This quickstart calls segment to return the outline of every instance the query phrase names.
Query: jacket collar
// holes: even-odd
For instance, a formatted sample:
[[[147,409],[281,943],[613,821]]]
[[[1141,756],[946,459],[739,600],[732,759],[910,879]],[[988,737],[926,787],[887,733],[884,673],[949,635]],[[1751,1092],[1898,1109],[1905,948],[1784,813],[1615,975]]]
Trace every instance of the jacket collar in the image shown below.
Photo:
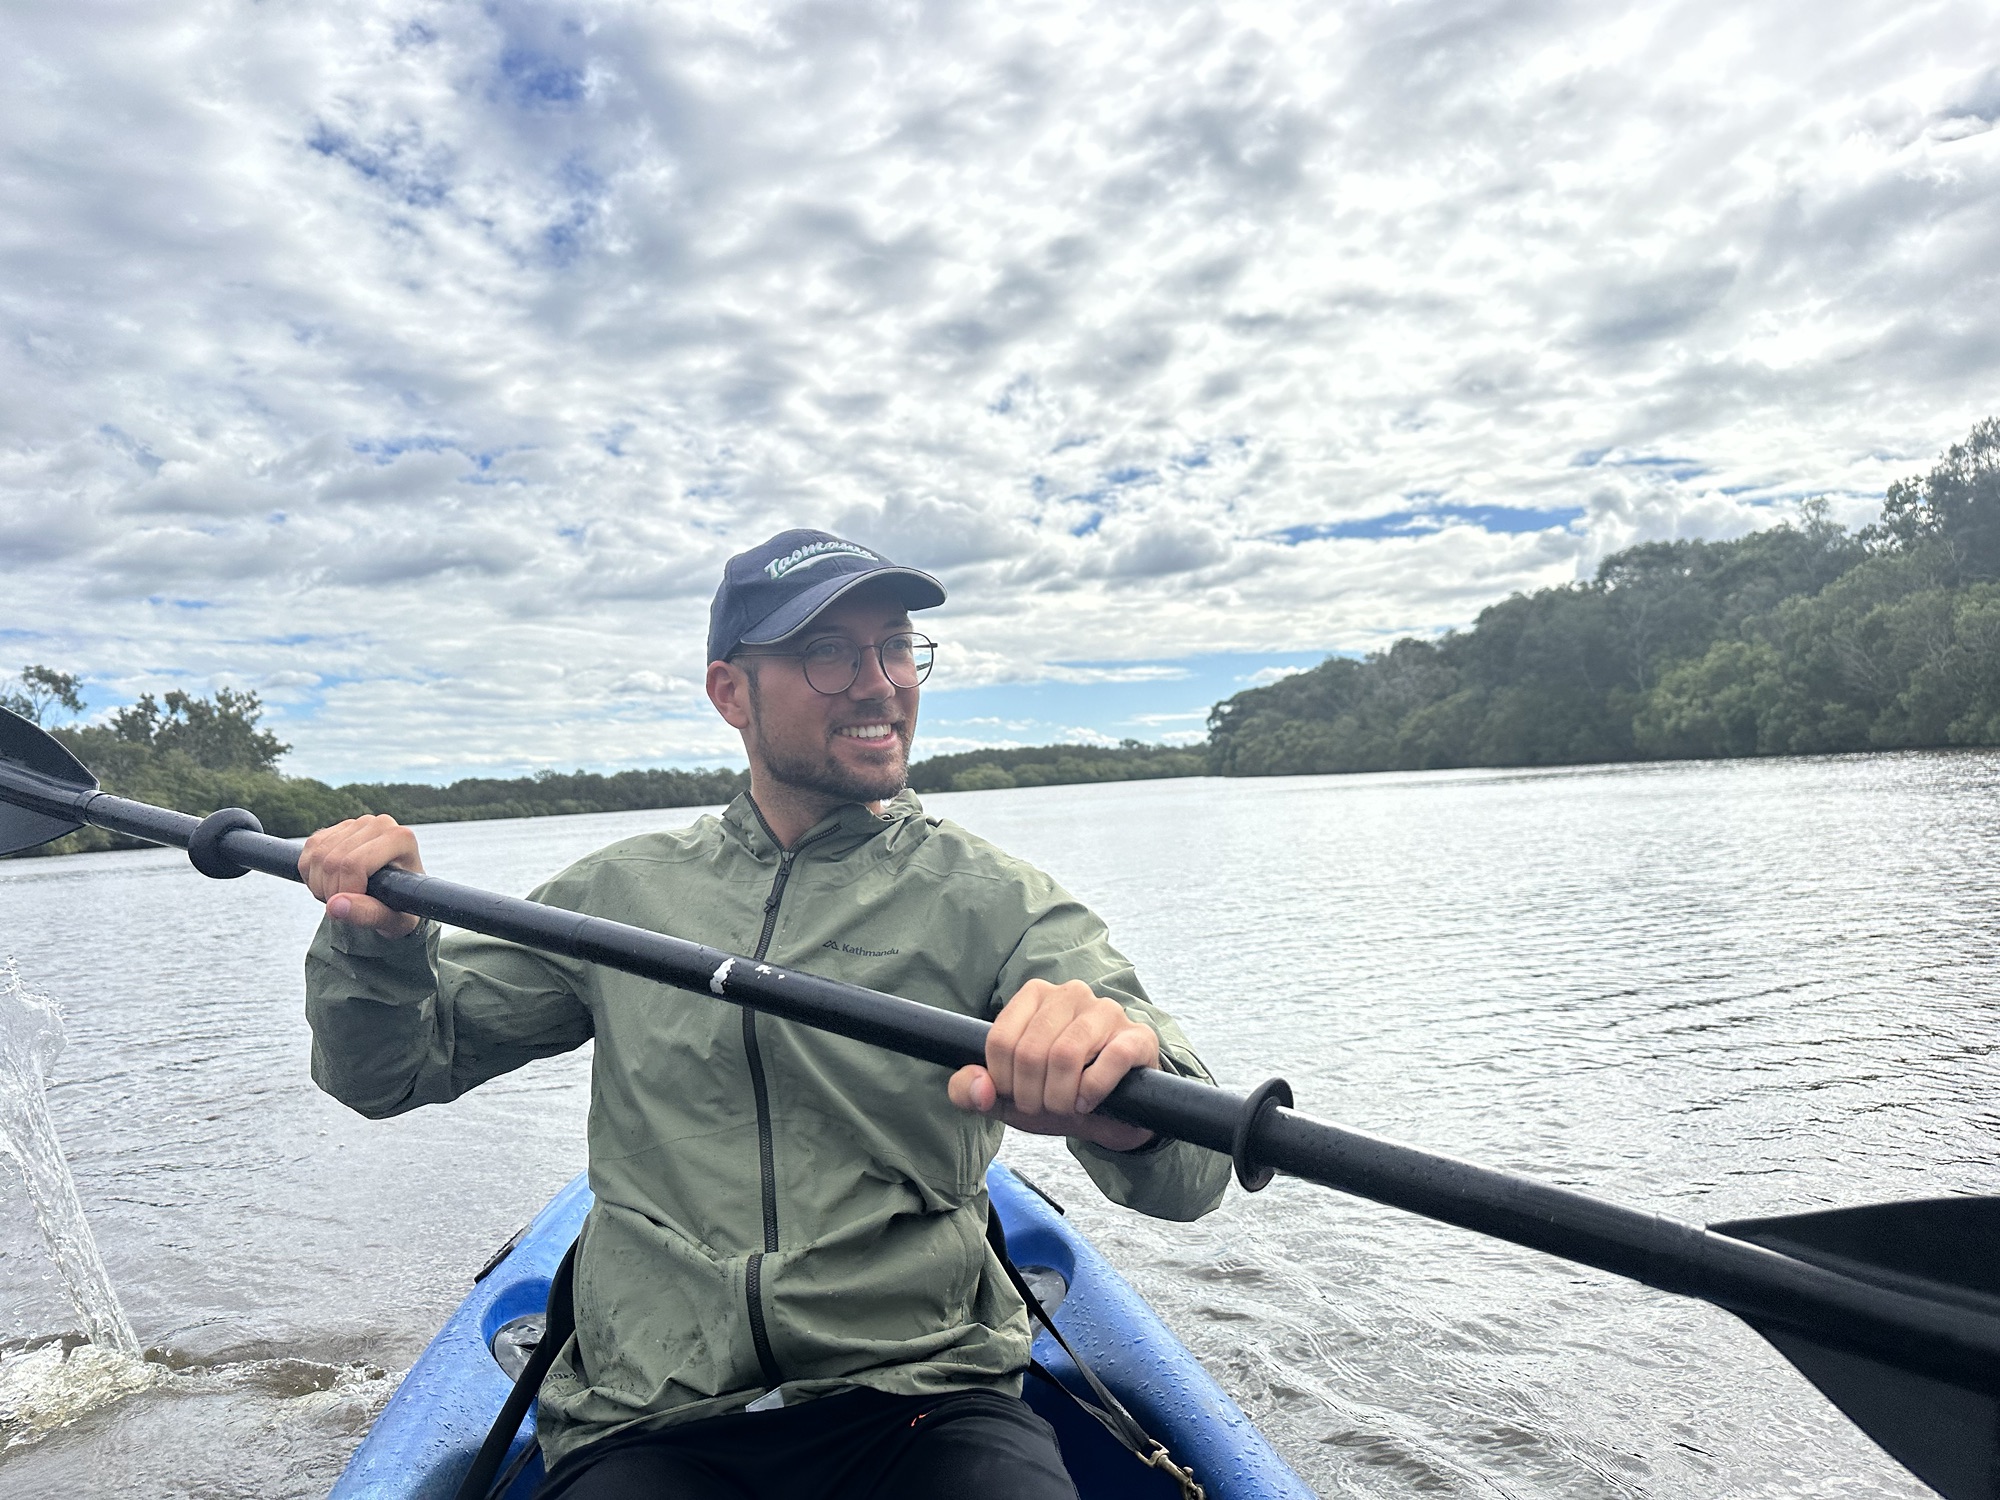
[[[841,857],[924,816],[917,794],[907,788],[883,803],[883,811],[879,816],[860,803],[842,804],[807,831],[796,846],[800,854],[818,858]],[[735,798],[722,813],[722,823],[759,861],[776,861],[784,853],[770,833],[746,789]]]

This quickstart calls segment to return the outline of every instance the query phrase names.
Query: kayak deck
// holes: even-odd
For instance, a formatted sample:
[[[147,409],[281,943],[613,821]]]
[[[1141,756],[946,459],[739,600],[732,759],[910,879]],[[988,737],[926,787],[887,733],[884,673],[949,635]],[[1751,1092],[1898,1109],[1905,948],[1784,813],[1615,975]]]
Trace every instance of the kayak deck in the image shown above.
[[[988,1192],[1006,1233],[1010,1255],[1047,1303],[1061,1296],[1052,1316],[1070,1343],[1146,1428],[1193,1472],[1212,1500],[1310,1500],[1312,1492],[1272,1449],[1254,1425],[1102,1256],[1045,1199],[997,1163],[987,1173]],[[480,1280],[410,1371],[333,1488],[331,1500],[450,1500],[512,1385],[493,1354],[494,1337],[515,1320],[542,1313],[554,1270],[581,1228],[593,1199],[581,1176],[560,1191]],[[1072,1403],[1031,1373],[1023,1397],[1054,1428],[1082,1500],[1174,1500],[1180,1490],[1167,1476],[1140,1463]],[[1034,1357],[1075,1391],[1087,1391],[1067,1357],[1044,1330],[1035,1340]],[[543,1474],[536,1454],[507,1489],[506,1500],[526,1500]],[[532,1438],[532,1410],[509,1454],[510,1465]]]

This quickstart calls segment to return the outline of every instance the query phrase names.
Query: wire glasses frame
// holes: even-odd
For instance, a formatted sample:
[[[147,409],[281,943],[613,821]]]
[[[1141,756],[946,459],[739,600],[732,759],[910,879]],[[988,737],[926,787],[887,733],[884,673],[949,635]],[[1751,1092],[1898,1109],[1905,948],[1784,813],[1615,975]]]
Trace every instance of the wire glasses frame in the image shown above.
[[[823,695],[836,696],[847,692],[860,675],[863,650],[873,650],[883,675],[892,686],[903,689],[915,688],[927,678],[934,663],[937,643],[915,633],[897,633],[871,646],[862,646],[843,637],[828,637],[810,642],[797,651],[738,650],[730,658],[758,656],[800,659],[808,685]]]

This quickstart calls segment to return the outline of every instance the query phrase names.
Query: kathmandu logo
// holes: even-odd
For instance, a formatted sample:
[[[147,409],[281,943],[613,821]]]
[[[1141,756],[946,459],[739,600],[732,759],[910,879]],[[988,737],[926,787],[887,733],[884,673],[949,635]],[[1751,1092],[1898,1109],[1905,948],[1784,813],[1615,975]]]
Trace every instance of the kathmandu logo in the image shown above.
[[[881,561],[875,554],[855,544],[842,541],[825,541],[807,544],[767,564],[765,570],[772,581],[780,580],[794,570],[811,566],[828,558],[843,555],[853,556],[873,562]]]

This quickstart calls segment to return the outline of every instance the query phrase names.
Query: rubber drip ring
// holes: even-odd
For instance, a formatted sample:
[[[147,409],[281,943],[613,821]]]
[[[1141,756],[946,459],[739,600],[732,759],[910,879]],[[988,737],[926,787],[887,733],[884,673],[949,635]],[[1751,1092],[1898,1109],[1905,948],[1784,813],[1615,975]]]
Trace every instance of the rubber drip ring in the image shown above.
[[[204,818],[190,836],[187,848],[190,864],[203,875],[216,879],[234,879],[249,874],[249,868],[235,862],[222,853],[220,841],[225,834],[239,830],[263,833],[261,822],[252,812],[242,808],[223,808]]]
[[[1262,1117],[1268,1110],[1281,1106],[1290,1108],[1294,1101],[1292,1089],[1283,1078],[1271,1078],[1252,1091],[1239,1115],[1232,1135],[1231,1156],[1238,1181],[1246,1192],[1257,1192],[1267,1186],[1275,1174],[1272,1167],[1254,1165],[1249,1159],[1250,1138]]]

